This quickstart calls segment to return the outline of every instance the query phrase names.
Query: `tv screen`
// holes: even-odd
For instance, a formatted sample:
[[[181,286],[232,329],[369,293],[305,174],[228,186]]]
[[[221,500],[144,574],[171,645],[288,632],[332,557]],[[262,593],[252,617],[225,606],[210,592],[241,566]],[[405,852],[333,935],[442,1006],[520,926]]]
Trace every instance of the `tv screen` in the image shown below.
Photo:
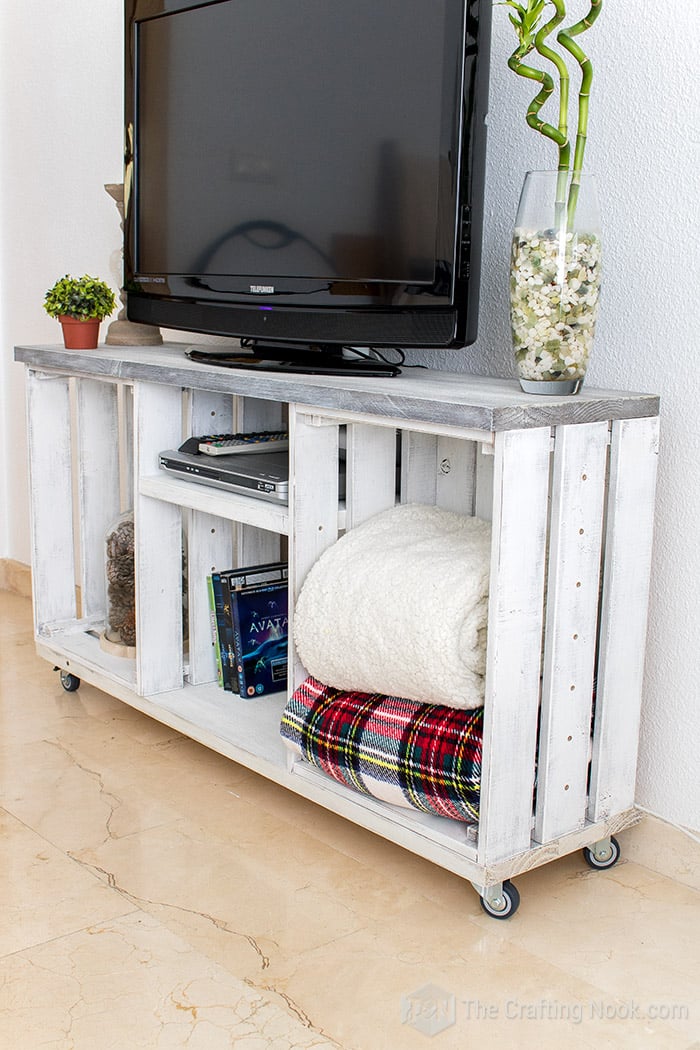
[[[127,0],[127,145],[125,253],[128,317],[137,321],[287,347],[289,356],[295,346],[443,347],[468,345],[476,336],[487,91],[488,0],[351,0]]]

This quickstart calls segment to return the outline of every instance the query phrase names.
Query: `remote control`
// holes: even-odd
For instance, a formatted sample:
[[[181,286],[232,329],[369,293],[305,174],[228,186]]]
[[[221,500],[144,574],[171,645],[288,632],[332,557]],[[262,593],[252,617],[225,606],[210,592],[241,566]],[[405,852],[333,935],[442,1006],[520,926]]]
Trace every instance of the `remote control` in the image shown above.
[[[247,433],[206,435],[197,439],[199,451],[211,456],[228,455],[243,452],[247,453],[264,452],[278,452],[285,451],[289,448],[288,431],[264,431]]]

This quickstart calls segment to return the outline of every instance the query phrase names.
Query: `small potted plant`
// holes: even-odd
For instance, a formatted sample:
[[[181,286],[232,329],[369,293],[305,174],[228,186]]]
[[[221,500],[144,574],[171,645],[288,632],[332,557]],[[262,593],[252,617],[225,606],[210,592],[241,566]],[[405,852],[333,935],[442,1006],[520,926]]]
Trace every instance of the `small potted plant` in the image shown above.
[[[69,349],[93,349],[97,347],[100,322],[114,311],[116,304],[115,295],[108,285],[98,279],[87,275],[77,278],[66,275],[57,281],[46,293],[44,307],[49,315],[58,319],[62,326],[65,346]]]

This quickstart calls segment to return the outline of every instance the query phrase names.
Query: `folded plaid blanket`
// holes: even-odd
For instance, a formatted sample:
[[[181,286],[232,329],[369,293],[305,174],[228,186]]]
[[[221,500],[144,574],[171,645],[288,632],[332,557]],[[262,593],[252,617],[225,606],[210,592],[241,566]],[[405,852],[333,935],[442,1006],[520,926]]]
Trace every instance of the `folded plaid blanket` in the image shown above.
[[[444,706],[416,702],[392,696],[337,690],[309,676],[291,696],[282,714],[281,733],[288,747],[316,767],[343,784],[387,802],[470,823],[477,822],[480,784],[483,708],[467,711]]]

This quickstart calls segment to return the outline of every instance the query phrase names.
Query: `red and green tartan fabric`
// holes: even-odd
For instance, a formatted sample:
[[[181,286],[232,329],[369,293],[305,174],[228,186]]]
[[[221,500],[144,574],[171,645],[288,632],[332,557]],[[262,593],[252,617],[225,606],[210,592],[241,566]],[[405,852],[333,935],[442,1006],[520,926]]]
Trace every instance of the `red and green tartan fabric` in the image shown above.
[[[464,710],[412,701],[392,696],[339,690],[308,677],[291,696],[282,715],[281,733],[288,746],[305,760],[346,786],[386,802],[469,823],[477,822],[481,769],[483,708]]]

